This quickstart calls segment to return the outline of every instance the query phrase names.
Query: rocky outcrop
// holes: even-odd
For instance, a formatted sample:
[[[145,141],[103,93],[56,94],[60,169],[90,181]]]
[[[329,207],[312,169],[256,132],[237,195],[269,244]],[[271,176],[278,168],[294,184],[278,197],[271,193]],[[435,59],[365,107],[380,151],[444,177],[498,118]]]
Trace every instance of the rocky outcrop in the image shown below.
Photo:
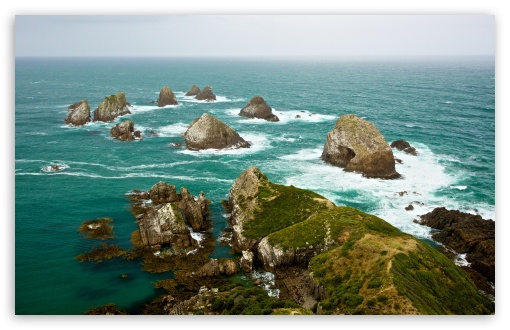
[[[186,223],[190,224],[194,232],[205,230],[209,228],[209,223],[207,219],[210,213],[209,206],[210,202],[205,196],[203,192],[200,193],[197,199],[194,198],[185,187],[181,187],[180,193],[181,199],[178,204],[178,208],[182,213],[185,219]]]
[[[135,131],[134,128],[134,122],[130,120],[126,120],[118,124],[110,129],[110,135],[114,138],[123,141],[130,141],[141,138],[141,132],[139,131]]]
[[[247,148],[251,145],[243,139],[239,134],[226,124],[211,115],[204,113],[201,117],[194,120],[188,128],[184,135],[187,149],[192,150],[212,149],[239,148]]]
[[[352,114],[340,116],[333,130],[328,133],[321,159],[330,164],[341,167],[346,171],[360,172],[363,176],[371,178],[394,179],[400,177],[400,174],[395,171],[395,160],[391,148],[377,128],[371,123]]]
[[[193,273],[195,276],[202,277],[216,277],[222,275],[227,275],[227,276],[235,274],[239,272],[239,267],[238,263],[231,259],[211,259],[209,262]]]
[[[125,93],[121,92],[105,98],[99,105],[94,112],[93,121],[98,121],[107,122],[111,121],[117,117],[131,113],[129,109],[129,105],[126,100]]]
[[[90,107],[87,100],[84,100],[71,105],[68,108],[68,114],[65,119],[65,123],[75,126],[80,126],[90,122],[91,118],[90,113]]]
[[[194,96],[198,95],[201,91],[199,87],[197,85],[193,85],[190,89],[185,95],[186,96]]]
[[[210,86],[206,86],[205,88],[196,95],[195,99],[200,100],[210,101],[214,101],[216,100],[216,96],[213,92],[211,87]]]
[[[249,118],[257,118],[262,119],[273,122],[278,122],[279,118],[272,113],[272,109],[266,102],[263,98],[259,96],[254,96],[249,102],[246,106],[242,108],[239,114],[241,116]]]
[[[466,254],[466,259],[471,265],[469,266],[493,283],[495,283],[495,222],[492,220],[485,220],[479,215],[475,215],[454,210],[448,210],[444,207],[440,207],[420,217],[418,223],[440,230],[432,234],[432,238],[459,254]]]
[[[415,148],[410,145],[407,141],[401,140],[395,140],[397,141],[393,141],[390,146],[391,148],[395,148],[401,151],[403,151],[407,153],[412,155],[417,156],[417,152]]]
[[[178,103],[175,95],[171,89],[167,86],[165,86],[161,89],[157,102],[158,107],[163,107],[167,105],[177,105]]]
[[[179,201],[179,197],[177,194],[175,185],[172,185],[162,181],[160,181],[151,187],[149,191],[149,197],[153,204],[161,204],[175,202]]]
[[[243,252],[242,250],[242,256],[240,260],[241,267],[243,271],[247,273],[251,273],[253,270],[253,260],[254,256],[253,252],[248,250],[244,250]]]

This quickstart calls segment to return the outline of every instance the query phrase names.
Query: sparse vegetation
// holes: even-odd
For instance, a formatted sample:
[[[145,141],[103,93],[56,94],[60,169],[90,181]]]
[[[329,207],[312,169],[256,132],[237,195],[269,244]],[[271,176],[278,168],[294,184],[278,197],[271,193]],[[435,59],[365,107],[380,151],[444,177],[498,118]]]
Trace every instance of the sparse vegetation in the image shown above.
[[[103,218],[89,221],[84,221],[80,227],[79,226],[78,232],[84,234],[84,237],[90,239],[97,239],[104,240],[115,237],[112,235],[113,230],[113,226],[110,226],[109,223],[113,222],[113,219],[107,218]]]
[[[75,258],[81,262],[86,261],[90,261],[101,262],[105,259],[110,259],[123,256],[127,252],[119,247],[115,245],[103,243],[100,247],[94,247],[91,251],[81,254]]]

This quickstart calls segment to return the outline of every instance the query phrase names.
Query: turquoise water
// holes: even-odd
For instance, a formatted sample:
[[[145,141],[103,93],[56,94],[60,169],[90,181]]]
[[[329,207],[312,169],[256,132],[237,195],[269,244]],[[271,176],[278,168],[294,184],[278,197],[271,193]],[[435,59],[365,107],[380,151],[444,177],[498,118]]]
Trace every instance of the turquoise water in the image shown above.
[[[159,293],[151,282],[170,277],[172,273],[155,275],[143,272],[138,261],[111,261],[98,265],[78,262],[73,258],[99,244],[93,240],[86,240],[76,231],[83,221],[104,217],[114,218],[114,239],[110,242],[127,249],[131,247],[130,234],[137,228],[124,195],[133,189],[146,190],[159,181],[187,187],[194,196],[203,191],[212,202],[213,232],[217,238],[227,222],[220,202],[225,199],[235,178],[249,166],[256,165],[274,182],[313,190],[341,205],[349,205],[379,216],[404,231],[424,239],[430,238],[430,232],[412,221],[438,206],[479,214],[495,220],[495,72],[494,59],[348,62],[290,61],[247,61],[164,59],[35,59],[17,58],[15,69],[15,314],[81,314],[92,307],[112,303],[135,312],[137,306]],[[389,181],[364,178],[323,163],[320,158],[325,138],[340,115],[353,113],[374,123],[389,142],[403,138],[419,151],[417,158],[394,150],[395,156],[404,162],[395,166],[403,179]],[[183,142],[182,135],[191,121],[206,112],[227,123],[253,145],[250,149],[194,152],[168,145],[172,142]],[[132,113],[109,123],[90,123],[82,127],[68,127],[64,122],[69,104],[88,98],[92,112],[104,97],[121,91],[134,107]],[[246,119],[236,114],[255,95],[261,95],[281,118],[278,123]],[[109,138],[109,128],[124,119],[131,119],[144,136],[142,141],[122,142]],[[217,102],[199,102],[183,95],[194,83],[202,88],[209,84],[217,96]],[[177,94],[179,105],[159,108],[150,103],[166,84]],[[51,164],[67,165],[63,172],[49,173],[42,169]],[[228,247],[218,247],[213,257],[228,257]],[[405,207],[414,201],[414,210],[406,212]],[[152,128],[159,136],[149,135]]]

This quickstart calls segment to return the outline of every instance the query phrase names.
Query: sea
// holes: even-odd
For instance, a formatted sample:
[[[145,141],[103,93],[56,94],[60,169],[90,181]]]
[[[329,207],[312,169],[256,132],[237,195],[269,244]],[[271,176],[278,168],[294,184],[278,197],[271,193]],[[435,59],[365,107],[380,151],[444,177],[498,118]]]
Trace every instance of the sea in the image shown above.
[[[77,261],[75,257],[104,242],[85,238],[77,230],[84,221],[107,217],[112,219],[114,238],[107,241],[126,249],[131,249],[131,233],[138,228],[126,195],[135,190],[147,190],[160,181],[187,188],[195,196],[202,192],[211,200],[213,233],[218,243],[210,258],[231,258],[230,247],[219,244],[228,216],[222,206],[235,179],[250,166],[257,166],[272,182],[313,190],[339,205],[348,205],[381,218],[403,231],[430,242],[431,230],[412,221],[440,206],[495,219],[495,57],[455,58],[313,59],[151,58],[15,58],[15,314],[20,315],[82,315],[87,309],[112,303],[131,312],[163,292],[154,289],[154,282],[172,277],[174,273],[152,274],[143,271],[139,261],[111,260],[99,264]],[[327,133],[332,130],[337,119],[343,114],[354,114],[374,124],[389,143],[402,138],[419,152],[416,157],[394,149],[393,154],[403,162],[395,168],[402,176],[395,180],[370,179],[325,163],[320,159]],[[207,112],[235,129],[252,146],[246,149],[186,151],[183,135],[192,120]],[[106,123],[92,122],[79,127],[64,124],[69,105],[87,98],[92,112],[105,97],[123,91],[133,112]],[[281,121],[275,122],[239,117],[239,110],[257,95],[263,97]],[[109,128],[126,119],[134,120],[135,129],[142,132],[142,139],[123,143],[110,137]],[[214,102],[198,101],[184,94],[195,84],[202,88],[209,84],[218,98]],[[177,95],[178,105],[159,108],[154,102],[165,84]],[[59,165],[62,171],[50,171],[50,165]]]

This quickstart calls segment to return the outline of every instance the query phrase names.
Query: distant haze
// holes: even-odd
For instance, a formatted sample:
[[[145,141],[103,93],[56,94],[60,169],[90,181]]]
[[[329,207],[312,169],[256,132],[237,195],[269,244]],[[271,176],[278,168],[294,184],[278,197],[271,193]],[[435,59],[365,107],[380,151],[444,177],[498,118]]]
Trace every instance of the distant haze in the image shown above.
[[[15,16],[15,56],[74,56],[199,57],[324,57],[328,58],[360,56],[430,56],[495,55],[495,17],[490,15],[175,15],[171,16]]]

